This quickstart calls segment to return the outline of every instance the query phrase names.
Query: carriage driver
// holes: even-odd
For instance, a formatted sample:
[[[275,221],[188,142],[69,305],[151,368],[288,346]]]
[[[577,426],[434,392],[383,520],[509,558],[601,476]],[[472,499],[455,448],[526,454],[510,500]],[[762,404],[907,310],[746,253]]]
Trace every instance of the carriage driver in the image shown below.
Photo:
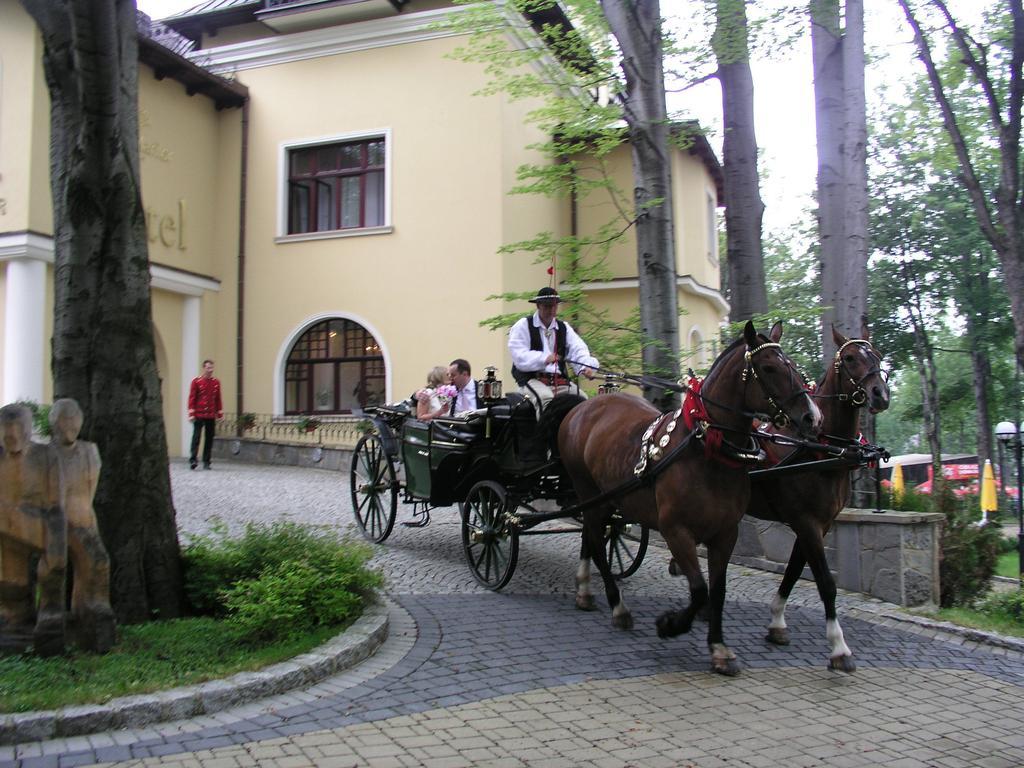
[[[571,361],[577,373],[592,379],[599,362],[591,355],[587,346],[569,324],[556,318],[561,299],[555,289],[545,286],[529,301],[538,307],[533,314],[520,319],[510,328],[508,345],[513,363],[512,374],[522,394],[532,401],[538,414],[554,396],[566,393],[581,394],[577,385],[568,378],[567,361]]]

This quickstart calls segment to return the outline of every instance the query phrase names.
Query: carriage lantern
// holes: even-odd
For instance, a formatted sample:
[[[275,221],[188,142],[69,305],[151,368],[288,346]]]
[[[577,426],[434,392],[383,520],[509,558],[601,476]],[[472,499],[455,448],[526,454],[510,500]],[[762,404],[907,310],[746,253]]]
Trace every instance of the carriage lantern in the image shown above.
[[[615,393],[621,389],[620,385],[614,381],[614,374],[606,374],[605,379],[603,384],[599,385],[598,390],[599,395]]]
[[[502,381],[496,378],[496,368],[492,366],[485,367],[486,377],[478,382],[478,393],[481,399],[485,401],[501,400],[502,396]]]

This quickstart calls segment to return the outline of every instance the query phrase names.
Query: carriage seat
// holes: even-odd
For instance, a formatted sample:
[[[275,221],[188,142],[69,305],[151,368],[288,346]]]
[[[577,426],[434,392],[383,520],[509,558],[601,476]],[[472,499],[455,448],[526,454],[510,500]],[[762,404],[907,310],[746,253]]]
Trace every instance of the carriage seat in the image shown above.
[[[431,422],[432,439],[453,442],[471,443],[477,441],[484,435],[485,427],[485,421],[481,416],[487,411],[481,410],[455,416],[434,418]]]
[[[490,406],[490,413],[494,418],[501,419],[507,419],[517,416],[528,416],[532,419],[534,415],[532,404],[521,394],[517,392],[513,392],[505,395],[502,401],[495,403]]]

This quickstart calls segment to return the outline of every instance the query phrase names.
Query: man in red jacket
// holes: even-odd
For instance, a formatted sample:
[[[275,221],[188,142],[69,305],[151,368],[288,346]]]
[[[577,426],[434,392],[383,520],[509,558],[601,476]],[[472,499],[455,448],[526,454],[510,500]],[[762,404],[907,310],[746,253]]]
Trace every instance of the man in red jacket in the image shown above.
[[[203,452],[203,465],[206,470],[211,469],[211,457],[215,427],[215,421],[223,416],[219,379],[213,378],[214,362],[208,359],[203,361],[203,374],[192,380],[188,401],[189,418],[193,421],[193,432],[190,455],[190,468],[194,470],[197,466],[197,453],[201,435],[205,429]]]

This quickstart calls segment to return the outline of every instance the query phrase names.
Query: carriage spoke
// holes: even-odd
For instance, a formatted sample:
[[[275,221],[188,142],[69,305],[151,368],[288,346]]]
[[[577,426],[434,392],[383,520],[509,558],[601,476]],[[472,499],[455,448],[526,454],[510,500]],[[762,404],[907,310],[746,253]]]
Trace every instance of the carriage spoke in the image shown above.
[[[463,506],[462,536],[464,549],[472,574],[482,585],[493,590],[499,589],[507,583],[514,571],[518,552],[518,534],[507,527],[505,516],[508,512],[505,490],[499,485],[491,481],[482,481],[471,489]]]
[[[384,541],[391,532],[397,508],[397,483],[394,467],[384,451],[380,438],[373,434],[362,437],[354,450],[350,477],[352,508],[357,524],[366,538],[377,543]]]

